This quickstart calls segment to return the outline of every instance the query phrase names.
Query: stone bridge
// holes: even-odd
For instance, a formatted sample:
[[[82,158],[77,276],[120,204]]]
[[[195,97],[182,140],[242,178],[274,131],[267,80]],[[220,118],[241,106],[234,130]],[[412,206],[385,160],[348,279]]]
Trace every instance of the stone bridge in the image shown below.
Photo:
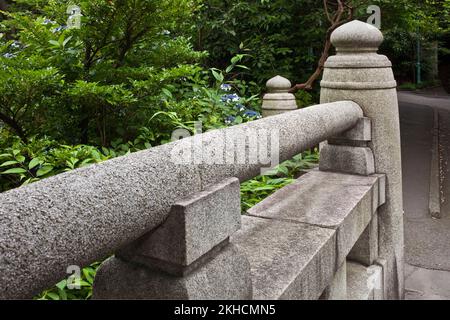
[[[384,37],[379,30],[363,22],[353,21],[335,30],[331,37],[337,53],[327,60],[321,85],[321,104],[293,111],[293,96],[287,93],[288,81],[278,77],[269,82],[269,92],[264,101],[265,118],[233,127],[208,132],[49,178],[39,182],[0,194],[0,260],[1,298],[29,298],[64,278],[69,265],[83,266],[113,254],[100,268],[95,279],[93,298],[98,299],[128,298],[133,299],[402,299],[404,295],[403,221],[400,141],[396,85],[389,60],[376,52]],[[260,161],[254,146],[269,146],[270,160],[284,161],[320,143],[320,165],[241,215],[239,183],[260,174],[268,161]]]

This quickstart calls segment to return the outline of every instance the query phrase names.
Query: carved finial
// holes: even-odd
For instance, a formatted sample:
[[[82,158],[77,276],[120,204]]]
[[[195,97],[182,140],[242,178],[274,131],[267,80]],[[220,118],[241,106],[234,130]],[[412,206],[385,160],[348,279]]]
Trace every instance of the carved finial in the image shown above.
[[[291,82],[287,79],[279,75],[272,78],[266,82],[267,93],[263,96],[262,113],[263,117],[265,117],[278,114],[297,109],[296,100],[294,95],[288,92],[292,86]]]
[[[287,79],[281,76],[277,75],[266,82],[266,86],[267,90],[269,93],[288,92],[291,87],[291,82]]]
[[[334,31],[331,36],[331,41],[338,51],[350,51],[359,52],[363,51],[376,52],[383,41],[383,36],[380,30],[373,25],[356,20],[354,20],[341,26]]]

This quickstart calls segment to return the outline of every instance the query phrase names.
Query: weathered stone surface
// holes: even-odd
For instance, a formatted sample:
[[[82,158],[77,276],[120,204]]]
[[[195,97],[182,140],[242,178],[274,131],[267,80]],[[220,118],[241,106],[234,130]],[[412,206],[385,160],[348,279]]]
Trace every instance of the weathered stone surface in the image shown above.
[[[140,152],[51,177],[36,183],[0,194],[0,223],[2,230],[0,234],[0,298],[28,298],[53,285],[67,276],[67,267],[71,265],[84,266],[96,260],[106,257],[126,243],[134,240],[161,223],[167,215],[171,206],[175,201],[201,189],[201,182],[197,169],[192,166],[177,166],[170,162],[170,144]]]
[[[371,141],[371,123],[370,119],[366,117],[360,118],[355,127],[345,132],[340,135],[328,139],[328,144],[348,145],[352,145],[365,143]]]
[[[378,178],[373,176],[362,176],[316,171],[312,171],[299,178],[293,183],[279,190],[253,207],[248,211],[249,215],[267,218],[293,221],[337,230],[337,265],[341,265],[356,242],[371,220],[373,215],[372,199],[374,192],[374,187],[378,182]]]
[[[199,258],[224,241],[240,228],[241,219],[239,179],[235,178],[229,178],[218,184],[209,186],[204,190],[177,202],[173,205],[170,213],[164,223],[152,232],[120,251],[120,255],[126,256],[130,260],[134,260],[138,256],[139,261],[151,265],[153,260],[169,262],[183,267],[189,265]]]
[[[325,289],[320,298],[322,300],[347,300],[347,275],[346,262],[344,262],[338,269],[334,276],[334,277],[330,285]]]
[[[180,161],[179,150],[193,150],[195,145],[205,143],[220,145],[219,140],[224,132],[249,149],[249,140],[244,140],[240,134],[245,129],[279,130],[279,161],[286,160],[332,135],[336,135],[354,126],[363,111],[353,102],[346,101],[310,107],[232,127],[188,138],[55,176],[36,183],[0,194],[0,224],[2,228],[0,235],[0,281],[3,285],[0,289],[0,298],[29,298],[64,278],[69,265],[84,266],[113,252],[147,233],[162,223],[167,218],[171,207],[176,201],[205,188],[207,184],[216,183],[230,177],[237,177],[242,181],[260,174],[261,163],[200,164]]]
[[[388,264],[386,259],[378,258],[377,258],[375,262],[375,265],[380,266],[382,271],[382,290],[381,295],[382,293],[382,299],[386,300],[389,297],[388,292],[389,282],[391,277],[392,276],[388,274],[389,270]]]
[[[320,159],[319,166],[320,170],[325,171],[341,172],[346,173],[364,175],[370,175],[375,173],[374,157],[370,148],[364,147],[357,147],[327,144],[322,147],[320,151]]]
[[[367,267],[357,263],[351,262],[347,262],[347,296],[348,300],[382,300],[382,269],[380,266],[374,265]]]
[[[249,264],[245,256],[240,253],[233,245],[228,245],[217,255],[204,265],[187,276],[183,277],[176,277],[156,270],[152,270],[142,266],[123,261],[117,258],[110,258],[102,264],[95,278],[93,298],[98,299],[212,299],[224,300],[237,299],[252,299],[252,289]]]
[[[376,51],[383,41],[383,34],[374,26],[354,19],[353,21],[345,24],[336,29],[331,36],[331,40],[333,44],[340,52],[347,51],[353,52],[356,51]]]
[[[279,161],[290,159],[301,151],[310,148],[327,139],[330,135],[334,135],[349,129],[358,121],[359,107],[351,102],[344,101],[331,105],[325,104],[306,108],[254,121],[222,130],[207,132],[203,134],[203,140],[221,146],[217,142],[225,139],[234,143],[236,150],[244,150],[244,154],[255,154],[255,145],[265,145],[268,138],[268,132],[276,137],[272,141],[277,144],[274,152],[269,154],[276,156]],[[263,165],[259,161],[251,162],[247,156],[244,162],[236,161],[231,164],[205,164],[199,165],[202,181],[213,183],[220,181],[227,177],[238,177],[241,182],[260,174],[261,167],[268,167],[267,160]],[[222,152],[228,156],[239,159],[232,149],[231,152]]]
[[[378,197],[378,206],[381,206],[386,203],[386,175],[384,174],[374,174],[375,177],[376,175],[379,179],[378,192],[379,190]]]
[[[365,116],[372,120],[372,140],[369,145],[373,152],[377,172],[386,174],[387,182],[386,191],[386,203],[379,209],[379,244],[380,256],[386,258],[389,271],[388,294],[387,298],[392,299],[404,298],[404,279],[403,270],[404,258],[402,184],[401,165],[400,134],[396,85],[390,62],[385,56],[376,54],[377,47],[382,39],[382,34],[375,28],[359,21],[352,21],[335,30],[331,39],[340,54],[330,57],[326,62],[321,85],[321,103],[347,99],[357,102],[362,108]]]
[[[366,228],[352,249],[347,257],[347,259],[357,262],[366,266],[369,266],[375,263],[375,261],[378,257],[378,217],[376,213],[372,219],[372,220]]]
[[[281,76],[277,76],[267,81],[266,86],[268,92],[263,96],[262,113],[263,117],[266,117],[274,115],[279,114],[297,109],[296,99],[294,95],[288,92],[291,87],[291,82],[287,79]]]
[[[243,216],[242,221],[242,229],[233,236],[231,240],[235,245],[245,253],[250,263],[252,278],[254,299],[318,299],[325,288],[331,282],[335,269],[335,230],[328,229],[291,222]]]

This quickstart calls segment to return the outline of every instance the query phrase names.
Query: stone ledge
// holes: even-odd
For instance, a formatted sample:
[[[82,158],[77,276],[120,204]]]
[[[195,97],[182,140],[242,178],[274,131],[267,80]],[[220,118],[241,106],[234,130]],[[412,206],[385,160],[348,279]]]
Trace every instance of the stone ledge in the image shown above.
[[[325,288],[332,281],[335,271],[335,245],[336,239],[334,230],[291,222],[242,216],[242,229],[231,238],[231,242],[242,252],[246,255],[251,267],[251,272],[253,287],[253,299],[318,299]]]
[[[252,216],[301,223],[336,230],[337,236],[337,265],[341,265],[352,248],[372,219],[377,207],[373,204],[378,202],[378,176],[362,176],[316,171],[312,171],[299,178],[293,183],[279,190],[249,210],[248,214]]]

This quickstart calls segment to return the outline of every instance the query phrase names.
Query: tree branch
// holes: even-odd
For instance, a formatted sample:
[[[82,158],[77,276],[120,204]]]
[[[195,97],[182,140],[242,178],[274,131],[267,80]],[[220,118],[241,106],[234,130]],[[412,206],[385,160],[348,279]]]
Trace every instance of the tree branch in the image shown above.
[[[300,90],[311,90],[315,82],[321,74],[324,68],[324,65],[329,56],[330,51],[332,46],[331,41],[331,35],[333,31],[343,24],[353,19],[353,7],[345,2],[348,0],[336,0],[334,4],[337,8],[335,12],[331,18],[328,10],[329,4],[328,0],[324,0],[324,9],[326,13],[327,17],[331,24],[327,31],[324,44],[324,48],[320,58],[316,69],[306,82],[301,84],[297,84],[288,91],[294,93]],[[341,19],[346,11],[348,8],[347,18],[344,20]]]
[[[15,119],[11,118],[4,114],[0,112],[0,120],[10,127],[21,139],[22,141],[27,142],[27,140],[28,140],[25,132],[19,124]]]

